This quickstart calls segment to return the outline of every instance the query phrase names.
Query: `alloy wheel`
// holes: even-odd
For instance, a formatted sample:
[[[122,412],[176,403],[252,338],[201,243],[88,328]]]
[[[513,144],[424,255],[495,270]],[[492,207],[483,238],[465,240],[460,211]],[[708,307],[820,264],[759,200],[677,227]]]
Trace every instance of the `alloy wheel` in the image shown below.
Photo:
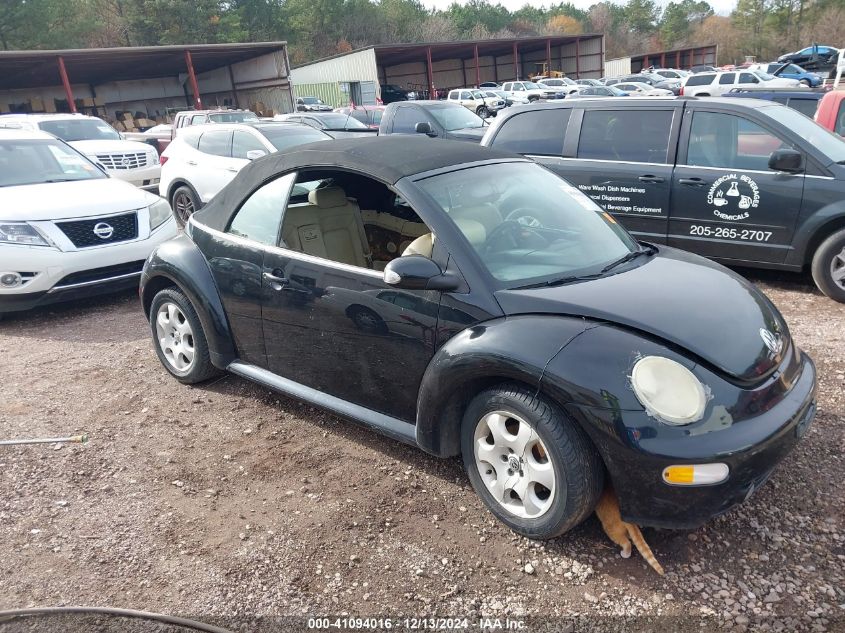
[[[494,499],[507,511],[517,517],[533,519],[543,516],[551,508],[556,489],[556,475],[546,447],[535,429],[524,420],[511,412],[500,410],[485,414],[477,424],[474,435],[474,450],[475,464],[483,482]]]
[[[831,277],[835,284],[845,290],[845,247],[839,253],[832,258],[830,266],[830,271]]]
[[[175,303],[165,302],[160,307],[156,316],[156,336],[162,352],[168,363],[175,369],[181,372],[189,371],[194,361],[196,351],[193,331],[190,324],[183,311]]]
[[[191,216],[195,211],[194,203],[190,196],[184,192],[178,192],[174,198],[174,208],[179,219],[186,225]]]

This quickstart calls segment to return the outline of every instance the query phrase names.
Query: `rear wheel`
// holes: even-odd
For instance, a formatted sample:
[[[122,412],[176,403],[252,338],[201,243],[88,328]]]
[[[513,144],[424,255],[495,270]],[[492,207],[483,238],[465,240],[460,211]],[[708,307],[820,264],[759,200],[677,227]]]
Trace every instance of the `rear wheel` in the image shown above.
[[[362,306],[352,306],[348,311],[348,315],[359,329],[365,332],[381,334],[387,333],[388,329],[384,321],[379,315],[369,308]]]
[[[811,266],[812,276],[818,288],[827,296],[839,302],[845,303],[845,228],[832,234],[821,243],[814,254]]]
[[[478,394],[468,406],[462,422],[461,441],[463,461],[473,487],[492,513],[514,531],[529,538],[548,539],[561,535],[585,519],[593,511],[602,489],[604,470],[598,454],[585,434],[555,405],[520,385],[501,385]]]
[[[181,227],[185,226],[190,218],[200,207],[200,202],[190,187],[186,185],[182,185],[175,190],[171,198],[171,207],[176,217],[178,223]]]

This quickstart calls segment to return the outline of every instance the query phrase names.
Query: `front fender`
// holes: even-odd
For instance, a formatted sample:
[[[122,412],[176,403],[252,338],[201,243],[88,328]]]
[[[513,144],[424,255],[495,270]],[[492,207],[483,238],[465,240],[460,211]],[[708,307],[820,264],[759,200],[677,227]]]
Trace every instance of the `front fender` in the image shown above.
[[[796,266],[802,266],[811,259],[816,247],[832,232],[845,226],[845,200],[837,200],[817,210],[809,216],[800,218],[793,241],[794,247],[788,254],[785,263]]]
[[[187,235],[183,234],[162,244],[152,253],[145,263],[140,282],[140,293],[145,313],[148,318],[151,303],[156,293],[167,286],[176,285],[188,296],[199,316],[209,347],[211,361],[218,368],[224,369],[237,357],[228,320],[220,298],[216,284],[203,254]]]
[[[584,319],[552,316],[525,315],[491,320],[466,329],[449,339],[436,353],[430,362],[422,379],[417,405],[416,439],[419,446],[428,452],[441,457],[450,457],[460,453],[460,426],[464,407],[480,391],[498,383],[518,381],[538,390],[546,363],[562,348],[588,328],[590,323]]]

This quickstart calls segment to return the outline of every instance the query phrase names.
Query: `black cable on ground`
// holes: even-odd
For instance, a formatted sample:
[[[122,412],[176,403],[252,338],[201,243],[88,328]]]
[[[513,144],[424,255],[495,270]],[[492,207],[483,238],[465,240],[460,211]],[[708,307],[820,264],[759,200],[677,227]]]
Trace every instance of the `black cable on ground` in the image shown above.
[[[155,621],[207,633],[233,633],[227,629],[204,623],[184,618],[135,610],[104,607],[44,607],[40,608],[16,609],[0,611],[0,623],[11,620],[33,616],[46,616],[75,614],[80,615],[104,615]]]

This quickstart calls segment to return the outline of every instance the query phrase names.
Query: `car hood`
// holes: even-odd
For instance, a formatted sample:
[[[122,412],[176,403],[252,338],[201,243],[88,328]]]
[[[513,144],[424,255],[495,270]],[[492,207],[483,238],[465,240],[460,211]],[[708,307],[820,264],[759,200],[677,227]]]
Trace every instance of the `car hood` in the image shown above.
[[[771,87],[796,87],[800,86],[800,82],[796,79],[793,79],[781,77],[776,77],[772,79],[765,82],[765,85]]]
[[[476,142],[480,142],[487,128],[483,127],[481,128],[469,128],[454,130],[446,132],[446,138],[461,140],[471,140]]]
[[[692,254],[661,246],[658,253],[649,257],[635,259],[629,269],[597,279],[554,287],[497,291],[496,296],[506,315],[531,313],[573,315],[611,322],[658,337],[689,352],[724,373],[744,382],[757,381],[772,373],[780,363],[788,348],[788,329],[780,314],[764,295],[738,275],[715,263]],[[775,354],[767,346],[763,337],[765,331],[778,333],[782,341],[781,351]]]
[[[0,220],[11,221],[24,221],[51,220],[97,216],[142,208],[155,202],[159,197],[141,190],[127,182],[111,178],[80,181],[0,187]]]
[[[93,156],[99,154],[118,154],[130,152],[140,152],[147,153],[155,150],[151,145],[142,142],[127,140],[81,140],[68,143],[82,153],[88,156]]]

